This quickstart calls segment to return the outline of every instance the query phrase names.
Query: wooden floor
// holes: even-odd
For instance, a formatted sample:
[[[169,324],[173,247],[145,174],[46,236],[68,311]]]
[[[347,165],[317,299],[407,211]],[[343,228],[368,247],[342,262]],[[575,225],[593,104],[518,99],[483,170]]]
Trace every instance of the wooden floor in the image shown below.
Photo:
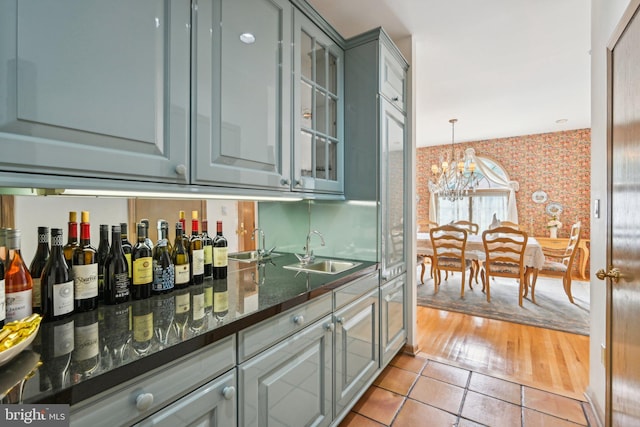
[[[417,341],[420,351],[430,358],[497,377],[577,399],[584,400],[584,395],[589,379],[589,337],[484,318],[417,306]]]

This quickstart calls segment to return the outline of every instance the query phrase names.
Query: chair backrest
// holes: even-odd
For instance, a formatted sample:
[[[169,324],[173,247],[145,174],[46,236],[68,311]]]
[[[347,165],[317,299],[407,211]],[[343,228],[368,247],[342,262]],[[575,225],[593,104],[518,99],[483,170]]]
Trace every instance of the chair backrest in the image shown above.
[[[454,225],[460,228],[462,228],[468,231],[468,233],[472,234],[477,235],[479,231],[479,225],[475,223],[469,221],[463,220],[459,220],[451,223]]]
[[[433,266],[437,269],[438,259],[456,260],[460,261],[461,266],[465,266],[465,251],[468,233],[465,229],[449,224],[438,227],[435,227],[430,230],[430,237],[434,253],[435,265]]]
[[[485,268],[489,275],[493,276],[514,277],[522,277],[525,269],[524,261],[524,257],[528,236],[526,232],[509,227],[500,226],[489,230],[485,230],[482,234],[483,244],[485,251]]]
[[[579,243],[580,239],[581,229],[581,222],[579,221],[572,225],[570,232],[568,244],[562,257],[562,263],[569,267],[572,265],[574,259],[577,252],[577,247]]]
[[[508,221],[500,221],[500,226],[509,227],[519,230],[520,229],[519,224],[514,222]]]
[[[430,229],[438,226],[438,223],[428,220],[421,220],[417,222],[418,226],[418,230],[417,231],[421,233],[427,233],[431,230]]]

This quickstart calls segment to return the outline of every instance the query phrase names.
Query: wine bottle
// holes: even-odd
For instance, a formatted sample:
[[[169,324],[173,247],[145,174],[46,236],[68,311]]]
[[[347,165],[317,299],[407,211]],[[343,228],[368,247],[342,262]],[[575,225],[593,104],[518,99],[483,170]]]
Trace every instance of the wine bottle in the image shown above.
[[[187,232],[185,213],[185,211],[181,210],[179,212],[179,222],[181,223],[183,232],[183,244],[188,253],[189,250],[189,238]]]
[[[190,268],[189,255],[183,243],[183,230],[182,225],[179,221],[176,225],[176,234],[172,258],[175,271],[175,280],[174,287],[177,289],[187,288],[190,284]]]
[[[104,278],[105,266],[106,260],[108,256],[110,248],[109,241],[109,226],[105,224],[100,224],[100,242],[98,248],[97,256],[98,270],[98,297],[99,301],[104,299]]]
[[[197,332],[201,331],[205,325],[205,301],[204,286],[201,284],[195,284],[190,289],[191,298],[190,305],[191,306],[189,324],[190,330]]]
[[[21,254],[20,246],[21,244],[21,230],[9,229],[6,235],[6,243],[8,251],[7,256],[5,276],[6,316],[6,321],[8,322],[24,318],[32,314],[32,279],[30,274]]]
[[[154,245],[150,237],[149,238],[150,232],[150,221],[145,218],[140,220],[140,223],[144,224],[146,228],[147,232],[147,237],[145,238],[145,242],[149,248],[153,251],[154,247]]]
[[[7,250],[6,247],[6,238],[7,230],[9,229],[4,228],[0,228],[0,263],[5,263],[6,261]]]
[[[157,235],[158,241],[155,246],[157,246],[160,240],[164,238],[166,240],[166,244],[169,254],[172,254],[173,250],[173,246],[169,238],[169,223],[163,219],[159,219],[157,222]],[[163,228],[166,228],[166,235],[163,234]]]
[[[228,299],[228,291],[227,278],[223,279],[214,279],[213,292],[213,311],[215,316],[218,320],[222,320],[228,313],[229,304]]]
[[[217,231],[216,236],[213,241],[213,279],[223,279],[227,277],[228,255],[228,246],[227,239],[223,236],[222,229],[222,221],[217,221]]]
[[[88,211],[81,211],[80,238],[80,244],[73,250],[71,273],[74,283],[74,309],[78,312],[84,312],[97,309],[98,303],[98,274],[97,251],[91,244],[90,235],[90,220]]]
[[[204,249],[204,277],[208,278],[212,277],[213,259],[213,239],[209,236],[208,231],[208,220],[203,218],[202,223],[202,238]]]
[[[72,266],[72,259],[75,248],[79,245],[78,238],[77,212],[69,211],[68,230],[68,240],[64,247],[64,256],[68,267],[71,268]]]
[[[189,242],[189,250],[191,266],[191,283],[197,285],[202,285],[204,282],[204,247],[202,239],[199,234],[199,230],[198,211],[192,211],[192,233]]]
[[[104,300],[108,304],[117,304],[125,302],[129,300],[130,284],[128,265],[122,245],[121,230],[121,226],[112,226],[111,248],[105,264]]]
[[[77,383],[94,375],[98,370],[100,366],[100,346],[98,310],[93,310],[89,312],[81,313],[74,317],[74,350],[72,353],[71,361],[72,383]]]
[[[133,332],[132,349],[137,356],[143,356],[150,352],[152,346],[154,334],[153,313],[151,306],[151,301],[148,299],[132,302],[132,320]]]
[[[153,277],[152,294],[158,294],[168,293],[173,290],[175,281],[175,270],[172,258],[168,246],[168,225],[165,220],[161,225],[161,231],[160,238],[153,250]]]
[[[133,246],[128,239],[128,227],[127,223],[120,223],[121,233],[121,238],[122,242],[121,245],[128,265],[128,269],[129,279],[133,278],[132,277],[132,264],[131,257]]]
[[[51,253],[41,275],[41,306],[43,321],[54,321],[62,319],[72,314],[74,310],[74,282],[70,275],[64,256],[63,243],[63,231],[59,228],[51,228],[51,242],[52,244]]]
[[[29,267],[29,271],[32,277],[33,286],[32,299],[32,312],[41,313],[41,275],[50,253],[49,242],[49,227],[38,227],[38,243],[36,252]]]
[[[6,307],[5,286],[5,282],[4,278],[5,272],[4,260],[0,259],[0,329],[4,326],[5,322],[6,314]],[[4,228],[0,228],[0,248],[5,247],[5,237],[6,233]]]
[[[133,267],[131,293],[134,300],[146,299],[150,297],[153,281],[153,263],[152,250],[145,242],[147,238],[147,227],[142,223],[137,223],[137,243],[134,247],[132,253],[132,269]]]

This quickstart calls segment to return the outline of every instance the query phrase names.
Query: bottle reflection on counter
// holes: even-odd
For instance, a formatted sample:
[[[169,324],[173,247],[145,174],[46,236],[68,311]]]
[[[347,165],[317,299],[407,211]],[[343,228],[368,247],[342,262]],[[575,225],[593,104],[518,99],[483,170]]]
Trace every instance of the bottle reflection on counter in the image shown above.
[[[205,303],[204,284],[199,285],[193,285],[190,290],[191,299],[190,304],[190,308],[189,329],[194,332],[200,332],[205,326],[206,317],[205,316]]]
[[[77,314],[74,319],[74,350],[72,354],[71,373],[72,371],[72,383],[77,383],[96,374],[99,370],[100,364],[100,345],[99,322],[98,311],[94,310],[88,312]]]
[[[169,294],[161,294],[152,299],[152,304],[155,340],[157,341],[159,350],[168,346],[169,342],[170,333],[172,329],[176,309],[175,296],[171,293]]]
[[[213,282],[213,311],[216,318],[220,321],[224,319],[227,315],[229,306],[228,289],[227,278],[223,279],[215,279]]]
[[[132,302],[132,318],[133,338],[131,346],[135,356],[139,357],[148,354],[152,348],[154,333],[154,327],[152,305],[149,299]]]
[[[101,358],[101,366],[103,370],[108,370],[122,365],[128,362],[130,358],[131,334],[131,303],[127,302],[121,304],[108,306],[102,306],[99,311],[102,320],[99,325],[100,348]]]
[[[74,349],[74,318],[67,318],[62,320],[41,325],[41,332],[42,336],[41,347],[43,355],[43,359],[45,362],[41,368],[40,381],[40,390],[44,391],[52,389],[57,390],[67,387],[70,383],[70,372],[71,356]]]
[[[178,289],[173,292],[175,299],[174,331],[176,342],[180,342],[186,339],[187,328],[189,319],[190,311],[191,297],[189,288],[184,288],[182,289]]]

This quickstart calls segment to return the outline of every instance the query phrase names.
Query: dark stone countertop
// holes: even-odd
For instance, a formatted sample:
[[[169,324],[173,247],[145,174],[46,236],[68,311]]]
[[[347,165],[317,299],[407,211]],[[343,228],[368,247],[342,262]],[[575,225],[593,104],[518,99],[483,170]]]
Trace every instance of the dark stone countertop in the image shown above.
[[[333,290],[355,279],[378,270],[378,263],[361,261],[359,266],[335,275],[299,273],[281,267],[298,261],[293,254],[282,254],[263,264],[229,261],[228,278],[221,280],[205,279],[205,284],[141,300],[111,306],[102,304],[93,312],[79,313],[60,321],[42,324],[35,340],[25,354],[0,367],[0,377],[18,369],[17,364],[24,363],[28,351],[39,353],[42,364],[35,375],[24,384],[22,399],[23,403],[63,403],[72,405],[131,379],[136,376],[157,368],[259,322]],[[225,284],[228,291],[228,313],[221,315],[213,303],[212,293],[224,289]],[[17,403],[14,389],[3,402]],[[204,300],[204,317],[200,307]]]

